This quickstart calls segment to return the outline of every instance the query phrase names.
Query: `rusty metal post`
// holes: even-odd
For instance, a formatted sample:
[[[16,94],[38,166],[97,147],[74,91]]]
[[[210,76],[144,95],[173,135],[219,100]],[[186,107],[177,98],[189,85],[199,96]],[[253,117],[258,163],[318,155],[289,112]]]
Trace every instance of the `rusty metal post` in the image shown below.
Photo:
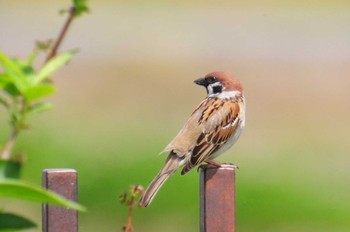
[[[75,210],[67,209],[53,205],[43,204],[42,209],[42,232],[78,232],[78,212]],[[45,169],[42,174],[42,183],[43,187],[59,194],[70,200],[77,202],[77,172],[73,169]]]
[[[235,166],[226,164],[221,167],[215,167],[211,165],[203,166],[200,169],[200,232],[236,232],[236,205],[235,172]]]

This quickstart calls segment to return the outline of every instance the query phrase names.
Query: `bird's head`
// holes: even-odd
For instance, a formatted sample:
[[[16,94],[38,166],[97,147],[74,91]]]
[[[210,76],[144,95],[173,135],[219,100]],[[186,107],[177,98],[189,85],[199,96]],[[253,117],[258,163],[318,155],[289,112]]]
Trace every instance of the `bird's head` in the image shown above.
[[[206,75],[205,77],[195,80],[194,83],[201,85],[205,87],[207,91],[208,97],[229,97],[233,96],[242,95],[243,93],[243,89],[241,84],[240,83],[231,73],[223,71],[214,71],[216,72],[211,72]]]

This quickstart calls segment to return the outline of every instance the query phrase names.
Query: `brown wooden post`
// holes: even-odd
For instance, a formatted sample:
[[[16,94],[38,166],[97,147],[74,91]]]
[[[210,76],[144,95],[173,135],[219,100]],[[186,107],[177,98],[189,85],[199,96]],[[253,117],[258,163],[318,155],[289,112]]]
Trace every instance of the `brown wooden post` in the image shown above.
[[[236,200],[235,177],[235,166],[225,164],[221,167],[217,167],[210,165],[200,167],[200,232],[236,232]]]
[[[53,205],[43,204],[42,209],[42,232],[78,232],[78,212],[75,210],[67,209]],[[70,200],[77,202],[77,172],[72,169],[45,169],[42,174],[42,183],[43,187],[59,194]]]

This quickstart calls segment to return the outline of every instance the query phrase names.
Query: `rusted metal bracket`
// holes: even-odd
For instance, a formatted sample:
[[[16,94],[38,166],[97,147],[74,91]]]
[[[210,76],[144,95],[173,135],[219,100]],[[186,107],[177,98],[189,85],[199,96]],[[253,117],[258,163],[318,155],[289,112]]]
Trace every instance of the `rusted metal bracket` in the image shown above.
[[[42,232],[78,232],[78,212],[75,210],[66,209],[61,207],[45,204],[43,204],[42,209]],[[45,169],[42,174],[42,183],[43,187],[59,194],[70,200],[77,202],[77,172],[73,169]]]
[[[200,232],[236,232],[236,199],[235,176],[235,170],[236,166],[226,164],[221,167],[217,167],[210,165],[202,166],[200,169]]]

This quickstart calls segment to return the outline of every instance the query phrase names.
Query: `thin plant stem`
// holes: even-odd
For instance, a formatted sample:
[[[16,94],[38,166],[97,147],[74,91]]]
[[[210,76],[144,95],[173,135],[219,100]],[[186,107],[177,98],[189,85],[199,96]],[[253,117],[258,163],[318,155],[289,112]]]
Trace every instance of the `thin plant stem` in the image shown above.
[[[132,205],[129,206],[128,216],[127,221],[127,225],[126,223],[125,230],[123,231],[128,232],[133,232],[132,222],[132,218],[133,206],[134,208],[133,204],[134,204],[133,202]]]
[[[3,150],[2,151],[0,156],[1,160],[9,160],[11,156],[12,150],[14,146],[18,133],[18,130],[15,128],[13,128],[9,138]]]
[[[72,22],[74,18],[75,14],[75,8],[76,7],[72,6],[69,11],[69,14],[67,19],[52,49],[49,53],[46,59],[45,63],[46,63],[55,56],[68,30],[68,29]]]
[[[132,221],[132,217],[133,209],[135,205],[135,198],[132,196],[129,202],[128,201],[129,207],[128,212],[127,223],[124,227],[124,232],[133,232]]]
[[[126,232],[133,232],[132,219],[133,210],[136,205],[135,199],[140,195],[141,195],[143,191],[143,187],[139,185],[134,185],[136,186],[131,186],[130,193],[130,199],[125,199],[124,197],[125,201],[124,202],[129,206],[128,213],[127,222],[123,227],[123,231]]]

